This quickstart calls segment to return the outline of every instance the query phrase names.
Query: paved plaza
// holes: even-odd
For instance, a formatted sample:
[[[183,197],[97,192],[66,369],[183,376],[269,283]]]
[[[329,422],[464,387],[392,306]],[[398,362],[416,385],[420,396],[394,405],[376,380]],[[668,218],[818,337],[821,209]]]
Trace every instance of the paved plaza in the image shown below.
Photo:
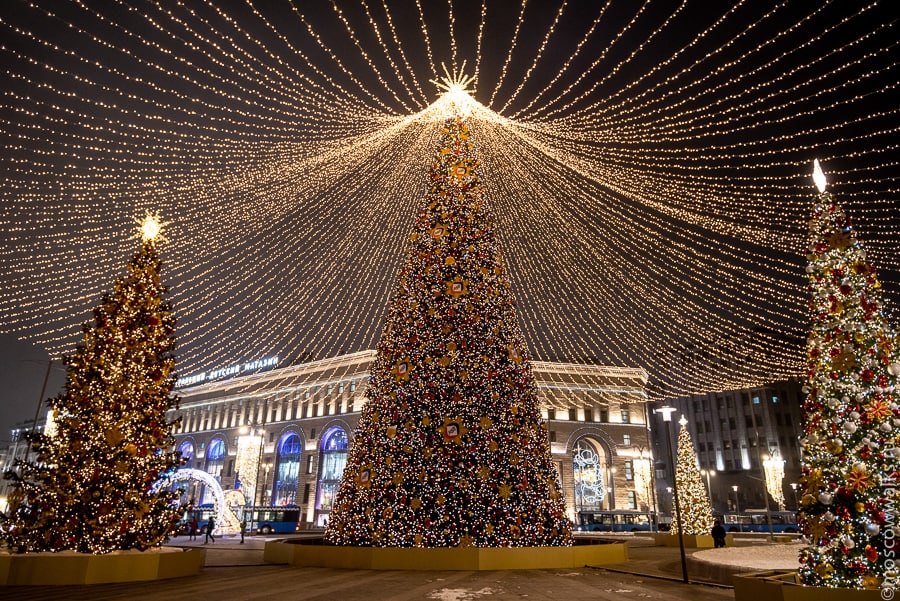
[[[678,548],[653,547],[636,536],[629,546],[630,562],[604,568],[483,572],[465,571],[377,571],[304,568],[264,564],[262,555],[265,539],[248,537],[242,545],[237,537],[224,536],[209,544],[178,538],[172,544],[207,548],[206,568],[198,576],[153,582],[80,586],[6,587],[3,592],[7,599],[24,600],[110,601],[255,600],[401,601],[406,600],[469,601],[544,600],[587,601],[633,599],[686,599],[701,601],[735,598],[729,587],[701,584],[682,584]]]

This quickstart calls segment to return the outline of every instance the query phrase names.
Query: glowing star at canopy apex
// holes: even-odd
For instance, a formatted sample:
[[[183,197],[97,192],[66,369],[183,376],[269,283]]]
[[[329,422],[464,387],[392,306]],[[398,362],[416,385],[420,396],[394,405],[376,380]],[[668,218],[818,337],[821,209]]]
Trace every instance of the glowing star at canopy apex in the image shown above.
[[[464,75],[465,61],[461,65],[459,72],[450,73],[445,65],[442,65],[446,77],[439,80],[430,80],[444,92],[441,96],[432,106],[436,108],[443,118],[454,116],[467,117],[480,108],[482,112],[490,112],[471,97],[470,93],[476,90],[467,90],[468,85],[474,81],[474,76]]]

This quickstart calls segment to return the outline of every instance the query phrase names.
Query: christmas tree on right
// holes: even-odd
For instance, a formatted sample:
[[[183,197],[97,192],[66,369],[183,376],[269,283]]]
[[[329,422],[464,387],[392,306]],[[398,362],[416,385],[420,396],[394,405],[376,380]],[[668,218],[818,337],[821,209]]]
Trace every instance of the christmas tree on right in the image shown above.
[[[897,338],[883,310],[880,284],[850,221],[826,188],[825,176],[816,160],[814,178],[819,191],[810,225],[810,242],[807,250],[811,325],[807,343],[807,381],[805,385],[802,496],[799,519],[810,545],[800,552],[800,573],[803,584],[839,588],[871,589],[896,586],[893,527],[897,522],[895,488],[899,473],[895,446],[900,442],[900,412],[897,387],[900,370],[900,351]]]

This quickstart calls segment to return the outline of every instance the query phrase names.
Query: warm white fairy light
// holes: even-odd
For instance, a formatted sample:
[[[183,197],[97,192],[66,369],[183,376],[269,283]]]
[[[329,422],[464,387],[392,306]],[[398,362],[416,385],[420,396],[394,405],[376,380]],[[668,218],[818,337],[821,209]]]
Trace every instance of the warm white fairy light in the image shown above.
[[[293,362],[371,348],[377,340],[422,194],[440,119],[450,110],[466,111],[485,171],[486,197],[498,217],[500,237],[529,349],[535,358],[646,367],[652,376],[655,396],[750,385],[802,372],[801,342],[791,339],[806,323],[799,260],[810,202],[809,163],[814,155],[828,165],[832,191],[854,218],[891,301],[896,295],[900,237],[896,90],[897,24],[884,3],[803,6],[790,0],[763,5],[737,0],[699,18],[688,2],[661,11],[652,3],[518,3],[503,10],[489,2],[417,2],[413,13],[388,0],[310,10],[297,1],[279,9],[253,2],[237,12],[213,2],[98,5],[41,0],[0,9],[3,67],[8,85],[0,97],[0,123],[7,134],[0,162],[0,191],[5,239],[0,251],[2,329],[31,338],[56,354],[70,352],[78,328],[132,250],[130,222],[147,211],[167,218],[164,270],[178,315],[179,371],[184,374],[273,353]]]

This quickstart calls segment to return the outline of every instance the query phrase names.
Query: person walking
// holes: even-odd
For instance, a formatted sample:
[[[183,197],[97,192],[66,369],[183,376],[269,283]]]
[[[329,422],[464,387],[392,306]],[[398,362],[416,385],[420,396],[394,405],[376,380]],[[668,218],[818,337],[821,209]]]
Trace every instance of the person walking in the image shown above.
[[[213,533],[215,526],[215,516],[210,516],[209,520],[206,526],[205,533],[205,539],[204,544],[208,543],[211,538],[214,543],[215,539]]]
[[[199,524],[197,518],[193,517],[190,522],[189,527],[189,540],[197,540],[197,536],[199,528]]]

